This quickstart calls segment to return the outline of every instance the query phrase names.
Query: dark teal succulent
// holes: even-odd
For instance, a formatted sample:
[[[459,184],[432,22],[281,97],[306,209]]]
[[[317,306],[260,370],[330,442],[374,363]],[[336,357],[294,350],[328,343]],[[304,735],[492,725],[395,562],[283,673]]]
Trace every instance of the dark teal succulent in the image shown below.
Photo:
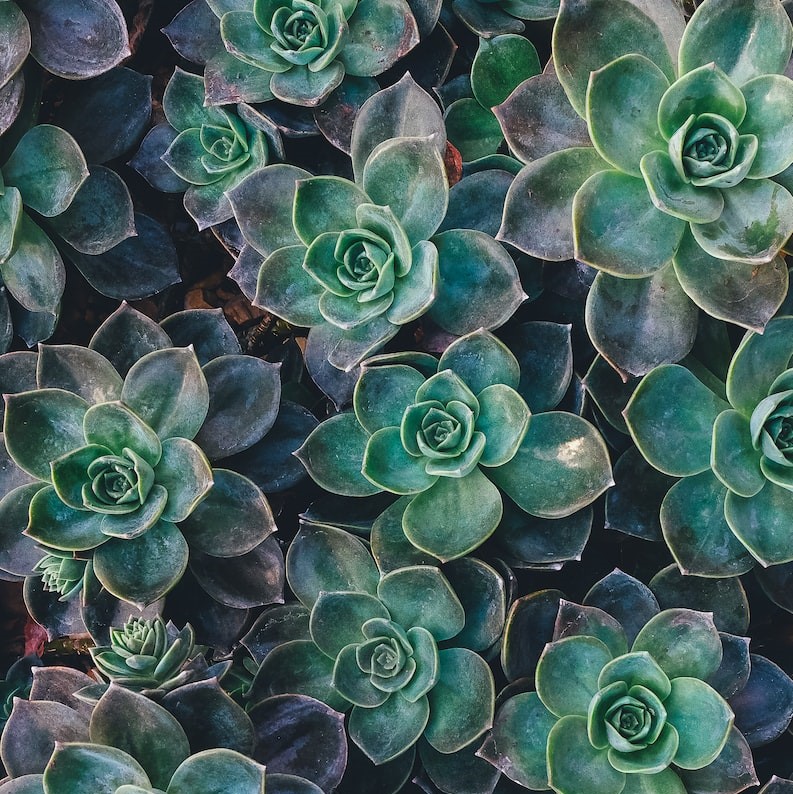
[[[205,107],[204,83],[201,77],[184,71],[177,67],[164,91],[163,108],[167,122],[153,128],[148,134],[131,164],[156,187],[167,192],[185,192],[184,201],[185,207],[201,229],[221,223],[231,218],[233,214],[226,192],[232,189],[248,175],[268,164],[269,147],[264,133],[241,118],[233,107]]]
[[[533,416],[517,390],[521,370],[513,354],[490,333],[482,330],[467,335],[452,343],[437,362],[433,357],[387,355],[368,361],[354,391],[354,412],[342,413],[320,424],[297,453],[314,479],[327,490],[349,496],[363,496],[385,491],[404,497],[387,514],[398,510],[401,527],[410,544],[443,561],[463,556],[482,544],[498,527],[504,513],[502,491],[525,513],[543,518],[565,518],[589,504],[611,484],[611,471],[604,445],[594,428],[580,417],[553,410]]]
[[[471,31],[484,38],[505,34],[522,33],[525,27],[524,21],[551,20],[559,13],[559,0],[452,0],[452,10]]]
[[[783,131],[793,110],[793,81],[784,75],[793,45],[793,27],[780,0],[704,1],[686,26],[675,3],[665,3],[663,12],[627,1],[586,0],[582,3],[563,3],[554,28],[553,54],[556,77],[531,78],[499,108],[506,136],[528,163],[516,179],[507,198],[500,238],[535,256],[552,260],[574,258],[600,270],[587,299],[586,325],[595,347],[617,368],[641,376],[660,363],[679,361],[693,347],[698,306],[711,315],[760,332],[787,294],[788,277],[781,252],[793,230],[793,201],[786,172],[793,162],[793,145]],[[521,109],[562,123],[540,122],[539,139],[547,131],[548,149],[538,153],[523,129]]]
[[[206,82],[222,82],[249,101],[262,102],[275,98],[293,104],[313,107],[322,103],[346,76],[371,77],[381,74],[416,45],[419,39],[416,21],[408,4],[403,0],[315,0],[245,0],[232,5],[208,0],[208,5],[220,19],[220,35],[226,50],[207,61]]]
[[[706,385],[686,367],[667,364],[652,371],[641,381],[625,411],[626,424],[640,451],[654,468],[682,479],[669,490],[661,506],[661,523],[665,538],[682,571],[713,576],[733,576],[751,568],[755,560],[766,566],[793,561],[793,546],[788,529],[793,516],[793,458],[791,452],[793,372],[790,368],[793,351],[793,317],[778,317],[769,322],[763,335],[748,331],[731,361],[725,384],[715,380]]]

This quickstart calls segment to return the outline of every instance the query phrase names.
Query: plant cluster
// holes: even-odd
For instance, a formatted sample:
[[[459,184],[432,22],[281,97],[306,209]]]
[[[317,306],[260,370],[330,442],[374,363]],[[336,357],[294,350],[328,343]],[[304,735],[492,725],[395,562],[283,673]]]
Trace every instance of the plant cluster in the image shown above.
[[[793,305],[786,257],[793,252],[793,12],[785,0],[57,0],[0,0],[0,657],[0,794],[513,794],[789,794],[793,670]]]

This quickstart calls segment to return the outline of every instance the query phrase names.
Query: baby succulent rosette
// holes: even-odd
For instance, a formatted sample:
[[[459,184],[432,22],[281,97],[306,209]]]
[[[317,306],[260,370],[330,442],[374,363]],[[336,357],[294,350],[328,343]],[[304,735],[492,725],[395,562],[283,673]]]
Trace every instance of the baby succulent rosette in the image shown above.
[[[233,211],[225,194],[251,173],[267,164],[269,150],[265,134],[240,117],[233,107],[205,107],[204,81],[200,76],[188,73],[177,67],[164,91],[163,108],[167,122],[156,126],[147,135],[131,164],[155,187],[166,192],[185,192],[184,201],[185,208],[201,229],[219,224],[233,217]]]
[[[535,691],[518,694],[506,700],[499,711],[493,733],[481,753],[520,784],[532,790],[551,789],[558,794],[645,792],[649,794],[684,794],[688,791],[738,792],[757,782],[746,741],[733,726],[734,714],[724,697],[711,684],[723,660],[722,640],[710,613],[678,608],[657,612],[638,632],[630,647],[622,626],[611,616],[595,607],[579,607],[562,600],[553,641],[546,645],[536,666]]]
[[[318,698],[339,711],[349,711],[347,730],[350,738],[374,764],[384,764],[410,750],[422,736],[439,754],[455,753],[481,736],[492,724],[495,689],[491,670],[478,653],[497,640],[503,625],[505,585],[497,573],[486,565],[492,601],[464,608],[449,579],[437,567],[420,565],[403,567],[381,576],[366,546],[340,529],[303,527],[287,554],[287,578],[303,604],[290,606],[293,616],[273,640],[274,647],[265,657],[253,683],[252,700],[293,691]],[[297,615],[309,612],[299,631]],[[339,577],[340,565],[347,571]]]
[[[382,73],[413,48],[419,41],[418,27],[408,3],[402,0],[236,0],[231,3],[207,0],[207,4],[220,19],[220,35],[226,51],[209,58],[205,75],[208,87],[215,82],[223,83],[229,93],[253,102],[265,102],[275,98],[291,104],[313,107],[322,103],[347,75],[355,77],[372,77]]]
[[[396,335],[402,326],[427,314],[449,333],[463,334],[482,326],[493,329],[506,321],[525,298],[515,264],[505,248],[484,232],[455,228],[438,233],[447,211],[449,188],[436,137],[389,139],[374,146],[353,182],[336,176],[313,176],[291,165],[272,165],[247,178],[229,194],[238,223],[250,248],[240,258],[246,262],[264,259],[259,270],[255,303],[295,326],[309,326],[308,350],[319,349],[335,368],[350,370]]]
[[[297,453],[316,482],[327,490],[348,496],[365,496],[384,491],[403,496],[387,513],[398,512],[403,533],[411,545],[443,561],[463,556],[481,545],[498,527],[504,511],[502,491],[525,513],[542,518],[562,518],[590,504],[613,483],[607,450],[595,428],[580,416],[552,410],[533,416],[518,390],[521,370],[514,355],[493,335],[481,329],[458,339],[449,346],[439,360],[425,354],[386,355],[367,361],[354,390],[354,412],[341,413],[320,424]]]
[[[203,370],[192,347],[157,349],[137,359],[123,378],[106,358],[94,350],[67,345],[40,348],[40,353],[8,354],[6,375],[13,379],[15,368],[22,372],[30,357],[35,368],[35,388],[30,388],[20,373],[18,393],[7,394],[4,421],[5,493],[0,505],[4,570],[20,577],[43,571],[47,588],[53,590],[52,558],[90,560],[92,572],[111,595],[137,604],[151,604],[175,586],[187,568],[189,547],[197,554],[200,570],[249,553],[276,529],[265,496],[252,481],[229,469],[213,468],[200,443],[213,458],[224,448],[223,433],[233,426],[241,407],[228,392],[217,394],[216,374],[245,371],[252,379],[248,387],[269,392],[262,384],[275,376],[264,362],[231,355],[209,363]],[[62,593],[80,573],[59,569],[53,589]],[[255,431],[261,423],[258,419],[246,423]],[[209,592],[224,600],[216,585]]]
[[[600,270],[587,301],[587,328],[597,349],[618,368],[640,376],[658,364],[681,360],[692,347],[697,324],[697,305],[712,316],[760,331],[779,307],[787,291],[788,275],[781,251],[793,231],[793,198],[786,170],[793,164],[793,139],[785,133],[793,108],[793,81],[784,75],[793,47],[793,27],[780,0],[705,0],[685,27],[680,10],[670,1],[656,12],[633,0],[564,2],[554,29],[553,54],[556,78],[544,77],[507,101],[502,116],[508,141],[522,138],[519,109],[550,110],[549,101],[563,102],[560,87],[575,112],[560,111],[574,129],[572,136],[554,135],[544,155],[526,165],[509,192],[500,237],[529,253],[551,260],[574,258]],[[554,92],[546,84],[557,80]]]
[[[660,519],[665,539],[683,572],[711,576],[734,576],[749,570],[757,560],[763,567],[793,561],[793,543],[789,532],[793,514],[793,369],[793,317],[778,317],[769,322],[763,335],[748,331],[730,363],[725,384],[715,379],[706,385],[689,370],[679,365],[664,365],[650,372],[640,383],[624,412],[627,425],[640,451],[653,467],[682,479],[671,488],[662,502]]]

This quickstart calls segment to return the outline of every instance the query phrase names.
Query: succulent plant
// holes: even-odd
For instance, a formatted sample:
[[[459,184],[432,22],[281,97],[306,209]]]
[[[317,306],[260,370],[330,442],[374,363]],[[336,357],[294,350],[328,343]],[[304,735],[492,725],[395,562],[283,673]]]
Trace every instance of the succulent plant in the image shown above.
[[[250,102],[265,102],[274,98],[293,104],[312,107],[321,104],[346,76],[371,77],[381,74],[419,42],[417,23],[406,0],[378,2],[371,0],[247,0],[230,4],[208,0],[208,5],[220,19],[220,35],[226,50],[209,58],[205,75],[207,82],[221,82],[232,92]]]
[[[611,484],[611,471],[603,441],[588,422],[572,414],[550,411],[532,417],[525,400],[516,391],[520,378],[519,364],[511,352],[491,333],[481,330],[453,341],[438,361],[429,356],[384,356],[367,361],[354,393],[354,412],[341,413],[320,424],[297,453],[314,479],[327,490],[349,496],[363,496],[385,491],[404,496],[399,505],[401,527],[410,544],[444,562],[464,555],[481,545],[498,527],[503,515],[502,490],[526,513],[544,518],[563,518],[588,505]]]
[[[715,576],[732,576],[750,569],[756,559],[764,566],[793,561],[793,548],[787,528],[793,517],[793,462],[790,455],[791,394],[789,386],[793,372],[789,369],[793,352],[793,317],[778,317],[769,322],[763,335],[747,331],[729,366],[725,384],[714,378],[706,384],[680,364],[657,367],[641,381],[625,410],[626,424],[640,451],[652,466],[667,474],[683,478],[669,490],[661,505],[661,523],[667,544],[684,572]]]
[[[223,365],[210,367],[205,375],[192,348],[164,348],[141,356],[122,379],[110,362],[97,352],[75,346],[43,347],[38,357],[34,390],[22,383],[18,393],[7,395],[4,422],[5,447],[25,483],[5,494],[0,511],[9,525],[26,531],[22,538],[7,533],[5,540],[19,572],[38,561],[33,541],[58,552],[78,552],[91,558],[93,575],[117,598],[150,605],[176,585],[187,567],[189,545],[202,557],[236,558],[254,550],[275,528],[264,494],[250,480],[228,469],[213,468],[195,438],[215,457],[224,447],[224,420],[237,412],[239,405],[226,393],[223,405],[211,402],[216,372],[224,372]],[[223,364],[247,372],[269,402],[270,374],[264,364],[232,355]],[[255,438],[235,439],[226,451],[252,444],[262,426],[259,419],[247,423]]]
[[[253,685],[251,700],[288,691],[315,696],[338,710],[349,710],[348,735],[374,764],[384,764],[406,752],[422,737],[441,754],[453,753],[470,744],[491,725],[495,684],[489,667],[478,654],[477,639],[492,643],[493,624],[500,623],[499,617],[470,613],[468,628],[464,633],[467,613],[449,581],[437,567],[420,565],[401,568],[380,577],[371,556],[358,541],[340,530],[327,528],[319,531],[302,530],[289,552],[287,575],[305,607],[310,610],[308,635],[294,623],[290,632],[285,626],[277,643],[264,658]],[[338,590],[341,581],[326,559],[339,554],[348,561],[347,590]],[[491,570],[493,581],[500,578]]]
[[[29,696],[33,680],[32,669],[42,664],[39,657],[35,655],[29,655],[19,659],[11,665],[0,685],[0,734],[12,712],[14,698],[25,699]]]
[[[683,359],[694,342],[698,306],[711,315],[760,332],[779,307],[787,291],[788,275],[780,252],[793,231],[793,201],[783,174],[793,161],[793,146],[782,132],[793,105],[793,81],[783,75],[793,47],[793,27],[779,0],[736,0],[702,3],[686,26],[675,3],[664,3],[664,11],[650,11],[637,1],[563,3],[555,25],[553,54],[556,77],[533,78],[498,110],[508,141],[516,143],[517,155],[532,160],[517,177],[508,195],[500,238],[533,255],[556,261],[573,257],[600,270],[587,300],[587,327],[595,347],[616,367],[639,376],[654,366]],[[533,109],[547,119],[558,109],[557,131],[550,130],[548,150],[536,160],[522,146],[521,111]],[[573,110],[564,108],[561,88]]]
[[[48,549],[47,553],[34,567],[34,573],[40,574],[45,591],[58,593],[62,602],[81,592],[87,561],[75,557],[73,553],[59,551],[54,549]]]
[[[90,652],[96,666],[101,674],[112,682],[136,691],[154,690],[160,695],[197,678],[188,666],[205,652],[206,648],[195,644],[195,634],[189,623],[180,631],[171,623],[166,624],[161,618],[145,619],[132,617],[122,628],[110,628],[110,645],[91,648]]]
[[[177,67],[165,89],[163,107],[167,122],[156,126],[149,132],[131,163],[154,187],[167,192],[185,192],[184,205],[200,229],[219,224],[233,217],[231,206],[225,194],[251,173],[267,164],[269,152],[265,134],[245,121],[230,107],[204,107],[204,80]]]
[[[245,179],[229,196],[246,241],[265,259],[260,269],[255,303],[293,324],[312,327],[308,343],[321,336],[331,365],[348,371],[397,334],[401,326],[426,314],[451,333],[465,333],[483,325],[491,329],[503,323],[524,299],[516,267],[504,248],[483,232],[455,228],[437,234],[446,213],[449,191],[444,167],[435,139],[410,137],[386,140],[374,148],[354,182],[335,176],[314,177],[291,165],[273,165]]]

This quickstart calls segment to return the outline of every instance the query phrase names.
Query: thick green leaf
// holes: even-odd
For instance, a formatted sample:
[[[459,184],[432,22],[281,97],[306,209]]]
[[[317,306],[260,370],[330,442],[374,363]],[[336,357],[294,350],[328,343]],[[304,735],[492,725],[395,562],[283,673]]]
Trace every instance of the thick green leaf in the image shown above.
[[[619,170],[633,176],[640,176],[639,163],[643,155],[654,150],[667,148],[659,131],[657,118],[659,102],[669,86],[668,80],[657,66],[642,55],[628,54],[613,61],[591,74],[586,99],[586,114],[591,138],[600,155]]]
[[[581,187],[575,195],[572,206],[575,258],[606,272],[622,278],[635,278],[653,275],[670,262],[681,240],[686,224],[681,220],[658,210],[651,201],[644,181],[620,172],[609,170],[594,174]]]
[[[634,773],[626,775],[626,785],[621,794],[687,794],[686,789],[678,776],[670,767],[661,772],[653,774]]]
[[[4,496],[0,501],[0,570],[18,576],[33,576],[34,567],[42,557],[41,550],[31,537],[22,534],[29,522],[29,507],[32,497],[46,485],[38,482],[24,484],[24,482],[6,491]]]
[[[453,342],[445,350],[438,363],[438,370],[451,369],[464,381],[474,394],[478,394],[490,385],[502,384],[516,390],[520,376],[520,367],[516,358],[502,342],[489,332],[482,330],[477,330]]]
[[[37,380],[39,388],[54,388],[66,390],[81,397],[92,404],[120,399],[122,379],[107,359],[95,351],[76,345],[40,345],[37,366]]]
[[[627,642],[624,630],[616,619],[605,611],[593,606],[584,606],[562,599],[560,603],[553,636],[553,641],[572,636],[584,636],[593,637],[600,640],[607,646],[613,657],[621,657],[628,652]]]
[[[531,789],[542,790],[548,787],[547,752],[548,735],[558,719],[547,710],[535,692],[524,692],[507,699],[496,714],[492,731],[492,739],[486,741],[478,754],[487,759],[511,779]]]
[[[188,558],[188,546],[182,534],[174,524],[161,520],[141,536],[129,540],[111,539],[94,552],[94,571],[105,589],[118,598],[141,605],[151,604],[163,596],[175,586],[186,569]]]
[[[101,403],[86,410],[83,422],[85,441],[91,444],[96,444],[109,448],[114,454],[119,455],[123,453],[124,448],[129,448],[142,457],[150,466],[155,467],[160,459],[162,450],[161,442],[153,430],[128,408],[120,402]]]
[[[346,412],[329,418],[320,424],[308,437],[305,442],[295,453],[315,481],[326,490],[348,496],[365,496],[379,493],[382,489],[373,485],[361,472],[364,455],[370,436],[359,424],[353,412]]]
[[[740,128],[741,134],[753,134],[758,137],[759,148],[748,174],[752,178],[773,176],[785,170],[793,161],[793,145],[784,134],[785,122],[793,113],[793,81],[783,76],[770,74],[755,78],[742,86],[742,93],[746,97],[747,111],[746,116]]]
[[[711,471],[707,470],[699,474],[685,478],[671,488],[661,504],[660,517],[664,538],[681,570],[685,574],[704,576],[735,576],[747,572],[754,564],[751,556],[732,531],[725,517],[725,501],[728,491]]]
[[[386,573],[408,565],[433,565],[441,563],[431,555],[421,551],[411,544],[405,535],[403,529],[403,515],[412,497],[402,497],[382,512],[372,524],[370,539],[372,553],[381,572]]]
[[[681,677],[672,679],[672,687],[670,695],[664,702],[668,721],[678,732],[680,741],[674,760],[675,764],[684,769],[700,769],[715,760],[726,743],[733,721],[733,714],[730,708],[720,695],[707,684],[697,678]]]
[[[780,317],[769,322],[763,334],[749,332],[743,338],[730,364],[726,382],[728,398],[733,407],[749,418],[759,402],[767,396],[772,384],[779,374],[788,368],[793,352],[793,317]]]
[[[402,420],[402,416],[406,408],[414,402],[416,392],[425,380],[424,376],[414,368],[404,365],[393,365],[365,368],[355,387],[353,402],[356,416],[363,427],[371,433],[386,427],[398,427]]]
[[[297,245],[301,242],[293,227],[293,207],[297,181],[312,176],[304,170],[287,164],[276,164],[256,171],[230,190],[228,197],[245,240],[265,257],[285,246]]]
[[[714,61],[738,86],[757,76],[783,72],[787,66],[793,44],[793,29],[783,7],[774,0],[728,0],[717,5],[711,3],[693,15],[686,28],[679,51],[679,70],[682,74]]]
[[[123,785],[138,785],[145,790],[150,788],[150,782],[142,766],[133,758],[122,750],[97,744],[79,743],[68,743],[56,747],[52,761],[44,772],[44,780],[45,790],[51,794],[71,794],[76,791],[90,790],[96,794],[115,794],[117,788]]]
[[[190,747],[185,733],[175,718],[167,711],[146,697],[113,683],[91,712],[90,735],[92,742],[122,750],[137,759],[154,785],[165,790],[176,768],[190,755]],[[122,722],[117,718],[121,712],[127,718]]]
[[[491,108],[504,102],[514,89],[525,80],[541,73],[541,67],[537,53],[532,43],[522,36],[508,34],[490,39],[480,38],[478,48],[471,67],[471,85],[474,96],[479,104],[484,108]]]
[[[367,158],[362,177],[362,187],[375,204],[389,206],[406,233],[412,246],[431,237],[439,227],[445,215],[448,202],[448,186],[443,161],[432,138],[401,138],[384,142],[378,145]]]
[[[286,559],[286,574],[291,588],[300,601],[307,606],[312,606],[321,592],[356,591],[375,595],[379,578],[379,572],[368,550],[359,539],[341,530],[330,527],[311,527],[303,526],[290,544]]]
[[[182,522],[182,528],[192,548],[217,557],[236,557],[251,551],[276,529],[272,511],[263,493],[252,481],[236,472],[224,469],[212,469],[210,481],[198,480],[198,486],[205,489],[200,500]]]
[[[390,617],[389,612],[383,604],[375,597],[366,593],[356,592],[321,592],[312,609],[310,620],[310,630],[313,641],[321,651],[331,658],[336,658],[343,647],[352,644],[359,644],[364,641],[363,626],[367,621],[377,618],[387,621]]]
[[[628,653],[618,657],[603,667],[598,679],[598,687],[602,689],[618,682],[624,682],[629,689],[637,685],[645,687],[652,692],[662,701],[668,697],[670,690],[670,682],[668,677],[658,665],[649,653],[641,651]]]
[[[301,241],[308,247],[322,233],[343,231],[358,227],[355,211],[358,206],[372,201],[361,188],[349,180],[334,176],[318,176],[297,181],[294,201],[293,218],[294,228]]]
[[[191,439],[196,436],[204,421],[209,407],[209,392],[206,379],[192,348],[171,348],[150,353],[133,365],[125,379],[121,400],[140,416],[163,440],[172,437]]]
[[[0,62],[0,85],[4,85],[19,71],[28,55],[31,44],[31,34],[29,25],[25,16],[15,3],[0,6],[0,35],[6,44]]]
[[[438,682],[429,693],[430,717],[425,732],[425,738],[438,752],[449,753],[458,751],[480,736],[492,726],[495,695],[495,686],[492,673],[486,662],[471,650],[460,648],[452,648],[439,651],[440,675]]]
[[[638,634],[632,646],[632,652],[647,651],[671,680],[681,676],[705,679],[718,669],[722,656],[722,645],[711,614],[688,609],[676,608],[666,610],[653,617]]]
[[[755,495],[746,499],[732,492],[728,492],[724,510],[727,523],[741,542],[763,566],[774,565],[793,561],[793,545],[790,538],[790,533],[785,529],[793,518],[793,492],[770,481]]]
[[[475,230],[460,229],[442,232],[432,239],[438,251],[439,283],[437,297],[429,313],[433,320],[444,329],[456,335],[466,334],[479,328],[494,329],[506,322],[527,297],[522,288],[517,268],[507,250],[490,236]]]
[[[50,462],[84,445],[86,440],[83,433],[83,420],[89,405],[81,397],[60,389],[42,389],[6,395],[6,406],[4,420],[4,435],[6,449],[16,464],[22,469],[40,480],[50,480]]]
[[[465,477],[440,477],[433,486],[414,497],[406,509],[403,520],[403,531],[413,545],[441,560],[446,561],[463,556],[482,544],[495,530],[500,522],[503,510],[501,496],[496,487],[484,476],[479,468],[475,469]]]
[[[457,636],[464,626],[465,616],[461,603],[444,575],[436,568],[428,566],[413,566],[399,569],[386,574],[381,580],[377,589],[378,596],[396,622],[406,628],[420,627],[430,632],[438,642]]]
[[[697,331],[698,309],[682,289],[671,266],[644,280],[617,278],[605,273],[598,274],[588,294],[586,306],[586,326],[591,340],[600,354],[614,366],[628,374],[644,375],[658,365],[680,360],[692,349]],[[669,317],[675,317],[675,323],[669,322]]]
[[[710,466],[713,426],[718,415],[729,407],[688,370],[680,365],[663,365],[655,369],[642,380],[625,409],[624,415],[633,439],[646,459],[658,470],[674,476],[687,476],[708,470]]]
[[[191,756],[176,770],[167,788],[167,794],[223,794],[232,790],[237,794],[261,794],[265,787],[265,767],[255,761],[235,751],[223,748],[218,748],[204,751]]]
[[[504,139],[503,132],[497,119],[490,110],[483,108],[473,97],[464,97],[451,103],[444,114],[448,138],[460,153],[465,163],[495,154]]]
[[[308,273],[303,266],[307,250],[301,245],[289,245],[278,249],[265,259],[259,271],[254,301],[256,305],[262,307],[295,325],[309,327],[324,323],[324,319],[318,308],[318,301],[326,291]]]
[[[204,107],[204,82],[200,75],[188,73],[177,66],[165,89],[163,97],[163,110],[170,125],[179,132],[193,128],[200,128],[204,124],[216,124],[225,125],[226,121],[222,111],[213,107]]]
[[[691,230],[696,242],[712,257],[758,264],[769,262],[778,255],[782,247],[793,232],[793,197],[782,185],[767,179],[745,180],[723,192],[725,207],[717,221],[692,225]]]
[[[350,716],[348,726],[349,736],[372,762],[379,765],[395,758],[414,744],[425,730],[430,714],[430,708],[427,698],[423,697],[412,703],[395,693],[381,706],[367,709],[355,705]]]
[[[375,432],[368,440],[363,459],[362,470],[365,477],[379,488],[401,495],[421,493],[434,485],[438,479],[438,474],[425,471],[428,461],[425,457],[412,455],[404,447],[399,427],[385,427]]]
[[[204,73],[206,92],[206,101],[208,105],[218,105],[242,102],[256,103],[269,101],[274,98],[270,85],[272,73],[246,63],[231,55],[224,49],[219,49],[207,60]]]
[[[307,66],[293,66],[287,71],[273,74],[269,86],[276,99],[293,104],[309,107],[315,107],[321,104],[341,83],[345,73],[344,66],[338,61],[334,61],[325,68],[318,72],[311,71]]]
[[[36,493],[30,501],[30,516],[26,534],[31,538],[54,548],[69,551],[83,551],[98,547],[109,539],[101,531],[104,515],[85,510],[78,510],[65,505],[52,488],[46,487]]]
[[[714,473],[728,489],[743,497],[749,497],[758,493],[766,482],[760,467],[761,453],[753,448],[749,421],[736,410],[727,410],[718,416],[713,426],[713,442],[711,456],[711,464]]]
[[[69,206],[83,182],[89,177],[88,168],[81,150],[71,135],[60,128],[45,123],[31,128],[21,139],[3,167],[3,178],[6,184],[19,188],[24,204],[47,217],[59,215]]]
[[[530,411],[524,400],[514,389],[502,384],[494,384],[481,391],[478,396],[480,407],[480,415],[476,422],[476,429],[484,434],[486,439],[485,448],[480,461],[481,465],[489,467],[502,466],[514,457],[524,438],[529,427]]]
[[[572,636],[547,644],[538,663],[536,674],[537,695],[549,711],[559,717],[575,714],[585,716],[592,698],[600,688],[598,681],[601,672],[607,663],[612,660],[612,655],[605,643],[595,637],[585,636]]]
[[[614,483],[607,450],[601,437],[589,422],[572,414],[553,411],[532,416],[528,431],[515,456],[507,464],[488,471],[488,476],[524,510],[532,515],[547,518],[559,518],[570,515],[589,504]]]
[[[369,77],[381,74],[419,43],[419,34],[415,18],[406,5],[398,0],[361,0],[355,7],[355,12],[349,19],[349,37],[338,57],[349,74],[360,77]]]
[[[18,189],[9,186],[4,188],[4,192],[0,200],[0,261],[4,261],[12,254],[22,214],[22,202],[21,195]]]
[[[18,229],[14,239],[15,251],[0,266],[0,273],[7,289],[22,307],[30,312],[51,313],[57,312],[65,284],[65,270],[60,254],[45,232],[23,211],[20,216]]]
[[[674,64],[658,26],[634,4],[624,0],[596,0],[592,2],[577,0],[563,0],[553,32],[553,59],[556,72],[572,105],[581,116],[585,117],[585,99],[590,73],[628,53],[636,53],[644,56],[657,65],[668,79],[674,79]],[[592,31],[599,31],[597,36],[592,35]]]
[[[582,716],[570,715],[559,720],[549,733],[548,742],[548,775],[549,785],[560,794],[579,794],[585,790],[589,794],[621,794],[625,785],[626,775],[613,768],[608,759],[607,751],[595,749],[590,743],[587,734],[586,718]]]
[[[575,195],[585,181],[598,172],[606,170],[608,165],[592,147],[564,149],[547,154],[524,167],[514,180],[507,194],[502,224],[496,239],[510,243],[524,252],[542,259],[559,261],[572,258],[574,254],[574,241],[572,208]]]
[[[761,333],[766,324],[779,308],[787,292],[789,281],[787,267],[782,257],[778,256],[768,263],[761,266],[715,258],[706,253],[697,243],[690,230],[686,231],[673,260],[675,273],[687,295],[701,308],[713,317],[731,322]]]

